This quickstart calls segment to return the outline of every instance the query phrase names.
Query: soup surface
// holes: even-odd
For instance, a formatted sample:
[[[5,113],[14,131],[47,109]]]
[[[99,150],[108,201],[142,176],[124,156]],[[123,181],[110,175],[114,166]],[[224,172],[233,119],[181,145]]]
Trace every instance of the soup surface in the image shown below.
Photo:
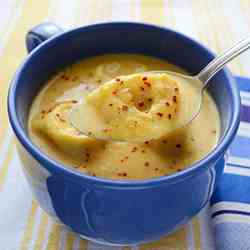
[[[71,124],[68,119],[69,111],[83,98],[99,86],[112,79],[119,76],[143,72],[151,70],[168,70],[185,73],[183,70],[176,66],[159,59],[133,54],[109,54],[83,60],[67,68],[60,72],[51,79],[40,92],[34,101],[30,111],[29,122],[29,134],[34,143],[45,153],[63,164],[84,172],[90,175],[113,179],[128,179],[135,180],[153,178],[174,173],[186,168],[195,162],[203,158],[217,144],[220,132],[220,124],[218,112],[214,102],[207,92],[205,94],[201,111],[197,118],[187,126],[159,139],[137,143],[103,141],[88,137],[80,133]],[[191,98],[195,94],[191,88],[184,91],[185,96]]]

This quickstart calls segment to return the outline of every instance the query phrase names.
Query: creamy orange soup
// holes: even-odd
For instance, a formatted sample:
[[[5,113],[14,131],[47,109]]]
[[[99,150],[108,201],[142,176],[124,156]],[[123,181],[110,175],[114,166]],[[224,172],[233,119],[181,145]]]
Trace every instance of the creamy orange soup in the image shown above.
[[[83,60],[67,68],[60,72],[47,82],[34,101],[30,111],[29,122],[29,133],[32,140],[44,153],[65,165],[80,171],[84,172],[89,175],[113,179],[128,179],[135,180],[152,178],[171,174],[183,170],[202,158],[214,148],[218,141],[220,130],[220,124],[218,112],[215,103],[208,93],[204,94],[202,109],[198,117],[187,126],[163,137],[159,139],[137,143],[103,141],[88,137],[80,133],[69,122],[68,115],[72,108],[83,98],[99,86],[112,79],[121,75],[125,75],[143,72],[151,70],[170,70],[185,73],[183,70],[176,66],[156,58],[132,54],[109,54]],[[191,97],[193,91],[188,88],[184,94]]]

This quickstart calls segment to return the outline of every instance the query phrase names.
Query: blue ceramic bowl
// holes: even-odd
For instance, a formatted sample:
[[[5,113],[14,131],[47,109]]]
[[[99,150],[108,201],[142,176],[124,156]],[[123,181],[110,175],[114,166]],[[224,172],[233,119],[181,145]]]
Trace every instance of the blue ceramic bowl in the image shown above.
[[[212,53],[200,44],[181,34],[168,29],[146,24],[132,23],[104,23],[78,28],[64,33],[55,25],[47,23],[36,27],[27,35],[27,46],[30,53],[14,77],[9,92],[8,102],[9,118],[18,142],[18,149],[26,177],[40,206],[60,223],[85,238],[106,244],[126,245],[152,241],[177,229],[186,223],[202,209],[209,201],[224,167],[224,155],[235,135],[239,124],[240,97],[233,78],[228,70],[223,70],[213,79],[209,90],[218,107],[221,120],[221,135],[219,143],[214,150],[198,162],[186,170],[169,176],[141,181],[118,181],[99,178],[85,175],[59,163],[45,155],[30,139],[27,133],[27,118],[32,101],[48,78],[63,67],[71,64],[80,59],[102,54],[121,52],[140,53],[161,58],[178,65],[193,74],[198,72],[214,57]]]

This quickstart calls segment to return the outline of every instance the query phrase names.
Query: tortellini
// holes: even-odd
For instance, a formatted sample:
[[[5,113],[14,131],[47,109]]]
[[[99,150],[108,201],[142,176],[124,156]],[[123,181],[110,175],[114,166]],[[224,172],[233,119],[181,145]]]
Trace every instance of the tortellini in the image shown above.
[[[118,77],[108,82],[91,92],[80,105],[73,110],[70,118],[75,127],[85,134],[99,139],[135,142],[141,142],[160,138],[173,130],[178,124],[178,115],[180,108],[180,101],[181,97],[179,83],[164,73],[139,73],[126,76]]]

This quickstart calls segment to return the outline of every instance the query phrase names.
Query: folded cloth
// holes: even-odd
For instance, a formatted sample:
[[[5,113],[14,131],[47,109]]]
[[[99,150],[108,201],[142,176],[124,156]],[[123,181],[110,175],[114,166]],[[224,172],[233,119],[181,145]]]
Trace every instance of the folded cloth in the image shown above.
[[[232,144],[229,150],[228,158],[226,167],[214,194],[211,201],[211,210],[212,224],[214,229],[214,233],[216,249],[221,250],[250,250],[250,79],[240,77],[236,77],[237,82],[240,89],[242,102],[241,111],[241,123],[237,135]]]

